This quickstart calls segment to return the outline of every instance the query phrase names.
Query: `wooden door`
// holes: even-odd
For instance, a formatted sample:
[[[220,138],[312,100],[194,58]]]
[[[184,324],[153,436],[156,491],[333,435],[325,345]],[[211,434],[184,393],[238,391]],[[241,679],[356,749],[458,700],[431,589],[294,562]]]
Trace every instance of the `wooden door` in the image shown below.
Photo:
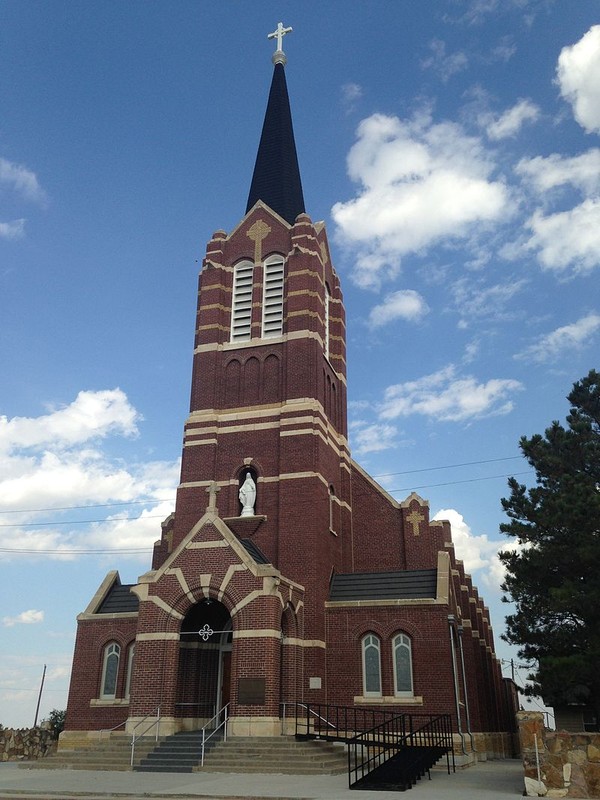
[[[230,702],[231,668],[231,659],[232,655],[231,651],[222,651],[221,684],[221,700],[220,707],[223,708]]]

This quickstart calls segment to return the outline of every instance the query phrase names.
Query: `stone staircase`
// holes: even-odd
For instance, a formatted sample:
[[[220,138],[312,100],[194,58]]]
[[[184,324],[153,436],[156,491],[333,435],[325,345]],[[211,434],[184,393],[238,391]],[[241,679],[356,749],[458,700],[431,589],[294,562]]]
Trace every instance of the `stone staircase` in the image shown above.
[[[310,774],[341,774],[347,771],[347,755],[344,747],[323,741],[298,741],[293,737],[232,737],[225,742],[218,741],[205,752],[204,768],[200,766],[200,740],[197,734],[177,734],[164,740],[155,750],[133,768],[137,771],[183,772],[195,772],[199,771],[237,773]]]
[[[347,759],[346,748],[340,744],[317,740],[298,741],[293,737],[274,737],[266,738],[236,737],[217,744],[213,750],[205,760],[204,770],[214,772],[299,774],[340,774],[347,771]]]
[[[189,732],[181,732],[170,736],[164,739],[141,759],[137,759],[133,770],[140,772],[191,772],[200,764],[202,747],[202,730]],[[222,731],[213,734],[209,741],[205,743],[205,763],[210,752],[222,737]]]
[[[60,742],[58,750],[52,755],[36,761],[27,762],[27,769],[65,769],[127,771],[131,770],[131,736],[124,734],[113,734],[106,738],[89,738],[85,736],[78,738],[71,737],[66,743]],[[152,737],[138,739],[135,750],[136,762],[145,756],[156,747],[156,740]]]
[[[134,770],[149,772],[195,772],[199,771],[242,773],[305,774],[340,774],[347,771],[347,758],[345,746],[322,741],[297,741],[293,736],[271,737],[232,737],[225,742],[211,739],[206,748],[204,768],[200,767],[201,753],[201,731],[179,733],[159,740],[158,746],[153,737],[141,738],[136,741]],[[109,739],[78,737],[60,745],[58,752],[48,757],[27,763],[27,769],[63,769],[125,771],[131,770],[131,736],[123,734],[112,734]]]

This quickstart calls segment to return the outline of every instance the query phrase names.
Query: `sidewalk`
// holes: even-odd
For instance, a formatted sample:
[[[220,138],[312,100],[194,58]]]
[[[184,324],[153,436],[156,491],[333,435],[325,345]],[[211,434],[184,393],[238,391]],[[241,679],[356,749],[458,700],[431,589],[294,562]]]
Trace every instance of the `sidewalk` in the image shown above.
[[[0,798],[18,800],[70,800],[75,797],[90,800],[104,800],[108,798],[186,800],[197,798],[204,800],[256,800],[264,798],[271,800],[400,800],[403,793],[384,791],[354,791],[348,789],[347,775],[325,776],[305,776],[217,773],[146,773],[70,770],[51,770],[27,769],[16,763],[3,762],[0,766]],[[517,800],[523,793],[522,763],[518,760],[484,762],[449,775],[439,767],[431,772],[432,779],[422,778],[410,792],[410,800]]]

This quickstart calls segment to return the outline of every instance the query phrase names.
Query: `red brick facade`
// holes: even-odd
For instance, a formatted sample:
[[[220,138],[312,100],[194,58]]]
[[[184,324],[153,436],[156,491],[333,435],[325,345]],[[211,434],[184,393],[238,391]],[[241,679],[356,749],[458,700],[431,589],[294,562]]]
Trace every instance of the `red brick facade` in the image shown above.
[[[325,228],[302,213],[292,227],[259,201],[230,235],[218,230],[209,243],[200,276],[190,413],[185,425],[181,478],[174,513],[165,521],[150,569],[131,590],[139,600],[139,610],[109,613],[103,605],[119,581],[112,573],[79,621],[66,725],[67,731],[100,730],[125,722],[129,729],[159,706],[166,730],[198,727],[217,709],[228,702],[232,734],[272,735],[281,732],[282,703],[296,701],[392,709],[414,713],[450,713],[463,737],[513,730],[514,725],[493,643],[488,611],[454,553],[449,523],[430,522],[428,504],[413,493],[403,504],[394,500],[351,459],[347,442],[345,316],[339,279],[331,263]],[[431,596],[330,599],[331,576],[374,573],[413,574],[431,574],[436,587]],[[274,253],[285,259],[282,334],[262,339],[263,272],[265,260]],[[253,263],[251,340],[231,342],[234,267],[242,259]],[[409,637],[412,675],[411,691],[397,692],[393,648],[399,634]],[[363,637],[376,636],[380,650],[380,691],[364,691]],[[240,516],[239,485],[249,470],[258,490],[253,516]],[[106,684],[105,649],[114,641],[121,650],[115,682]],[[135,641],[135,654],[126,697],[129,646]],[[199,633],[205,624],[215,631],[204,643]]]

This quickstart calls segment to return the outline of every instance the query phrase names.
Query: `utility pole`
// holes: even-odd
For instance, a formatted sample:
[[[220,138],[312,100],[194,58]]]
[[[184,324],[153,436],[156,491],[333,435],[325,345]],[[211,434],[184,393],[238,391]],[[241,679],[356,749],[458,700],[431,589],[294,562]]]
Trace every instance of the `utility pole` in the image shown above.
[[[41,699],[46,671],[46,664],[44,664],[43,671],[40,688],[38,698],[36,710],[34,723],[33,727],[35,728],[37,725],[38,716]]]

